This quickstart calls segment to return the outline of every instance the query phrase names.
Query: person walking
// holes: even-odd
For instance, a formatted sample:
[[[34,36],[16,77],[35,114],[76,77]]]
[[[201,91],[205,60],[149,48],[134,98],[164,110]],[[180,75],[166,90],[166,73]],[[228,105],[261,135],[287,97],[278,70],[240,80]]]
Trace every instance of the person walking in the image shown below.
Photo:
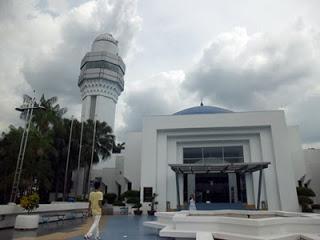
[[[189,199],[189,209],[190,211],[194,210],[198,210],[196,208],[195,199],[193,194],[192,193]]]
[[[96,240],[100,240],[99,226],[99,222],[101,217],[102,211],[102,205],[103,195],[101,191],[100,190],[100,182],[95,182],[94,185],[94,191],[90,192],[89,199],[89,205],[88,209],[89,215],[92,215],[94,221],[87,234],[85,234],[84,239],[88,240],[89,238],[90,240],[92,236],[94,236]]]

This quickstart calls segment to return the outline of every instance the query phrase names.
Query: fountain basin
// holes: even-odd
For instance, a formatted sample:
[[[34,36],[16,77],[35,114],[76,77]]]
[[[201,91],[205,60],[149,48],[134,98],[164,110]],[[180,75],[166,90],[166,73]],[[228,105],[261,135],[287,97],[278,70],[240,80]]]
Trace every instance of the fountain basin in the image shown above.
[[[218,211],[188,211],[156,213],[157,220],[152,222],[145,222],[145,226],[161,229],[159,233],[160,237],[167,237],[192,239],[196,239],[197,233],[202,232],[211,233],[214,238],[225,239],[289,239],[297,239],[296,236],[300,237],[304,234],[318,236],[320,235],[320,214],[311,214],[277,211],[256,211],[234,210],[220,210]]]

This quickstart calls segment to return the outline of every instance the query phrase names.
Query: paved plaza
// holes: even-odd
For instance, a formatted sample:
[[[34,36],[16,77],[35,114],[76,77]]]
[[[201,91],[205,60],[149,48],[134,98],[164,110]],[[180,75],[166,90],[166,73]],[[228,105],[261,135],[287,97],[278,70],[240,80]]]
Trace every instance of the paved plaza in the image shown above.
[[[0,230],[0,239],[3,240],[63,240],[67,239],[70,240],[83,240],[83,236],[89,228],[92,222],[91,218],[87,219],[79,219],[69,220],[62,222],[54,222],[47,224],[41,224],[37,231],[17,231],[12,229]],[[144,216],[133,216],[131,215],[127,216],[121,215],[123,216],[103,216],[100,222],[100,228],[102,240],[110,239],[119,240],[117,239],[140,240],[158,240],[156,239],[166,240],[166,238],[160,238],[155,230],[143,227],[142,225],[144,221],[149,221],[154,219],[154,217]]]
[[[146,221],[153,220],[155,217],[139,216],[135,216],[129,215],[131,216],[110,216],[107,221],[105,225],[101,230],[102,235],[102,239],[113,239],[144,240],[155,240],[159,239],[163,240],[167,238],[160,238],[155,230],[148,228],[142,226],[143,222]],[[84,236],[81,236],[70,239],[73,240],[82,240]]]

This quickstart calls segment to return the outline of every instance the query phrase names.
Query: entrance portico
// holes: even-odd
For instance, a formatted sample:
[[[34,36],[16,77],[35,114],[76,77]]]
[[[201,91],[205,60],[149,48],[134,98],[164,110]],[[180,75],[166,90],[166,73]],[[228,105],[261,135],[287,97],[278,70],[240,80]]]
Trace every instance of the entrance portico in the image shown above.
[[[229,203],[238,202],[246,203],[244,194],[246,188],[244,178],[245,174],[251,174],[256,171],[259,171],[259,182],[258,187],[256,208],[260,209],[261,190],[262,182],[262,175],[263,169],[267,168],[270,162],[258,162],[252,163],[232,163],[210,164],[169,164],[169,165],[176,175],[177,203],[177,208],[181,210],[181,201],[179,181],[179,176],[183,175],[185,184],[184,188],[187,189],[185,198],[189,198],[190,193],[196,193],[196,202],[220,202],[218,203],[227,202]]]

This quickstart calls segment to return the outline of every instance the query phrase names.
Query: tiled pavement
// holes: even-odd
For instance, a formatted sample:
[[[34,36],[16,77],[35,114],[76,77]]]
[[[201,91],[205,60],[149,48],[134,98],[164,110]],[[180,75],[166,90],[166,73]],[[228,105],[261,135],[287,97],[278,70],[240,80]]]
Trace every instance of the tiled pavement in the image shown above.
[[[93,220],[91,218],[83,220],[78,219],[61,222],[55,222],[47,224],[41,224],[38,230],[34,231],[17,231],[13,229],[1,230],[0,233],[0,240],[72,240],[83,240],[83,235],[88,231]],[[143,227],[143,222],[152,220],[155,217],[141,216],[130,216],[103,216],[100,222],[100,231],[102,235],[102,240],[141,240],[166,240],[166,238],[159,238],[156,230]]]
[[[107,224],[103,227],[100,227],[101,235],[103,240],[149,240],[167,240],[167,238],[162,238],[158,237],[157,231],[149,228],[143,227],[143,222],[152,220],[155,217],[141,216],[134,216],[128,215],[130,216],[108,216]],[[77,236],[79,237],[69,239],[72,240],[83,240],[83,236]]]
[[[0,230],[0,240],[62,240],[69,239],[76,236],[83,235],[87,230],[90,227],[91,221],[90,217],[89,219],[80,219],[68,220],[61,222],[53,222],[46,224],[41,224],[37,230],[25,231],[20,231],[12,229],[14,228]],[[104,216],[101,220],[101,226],[105,226],[108,216]]]

